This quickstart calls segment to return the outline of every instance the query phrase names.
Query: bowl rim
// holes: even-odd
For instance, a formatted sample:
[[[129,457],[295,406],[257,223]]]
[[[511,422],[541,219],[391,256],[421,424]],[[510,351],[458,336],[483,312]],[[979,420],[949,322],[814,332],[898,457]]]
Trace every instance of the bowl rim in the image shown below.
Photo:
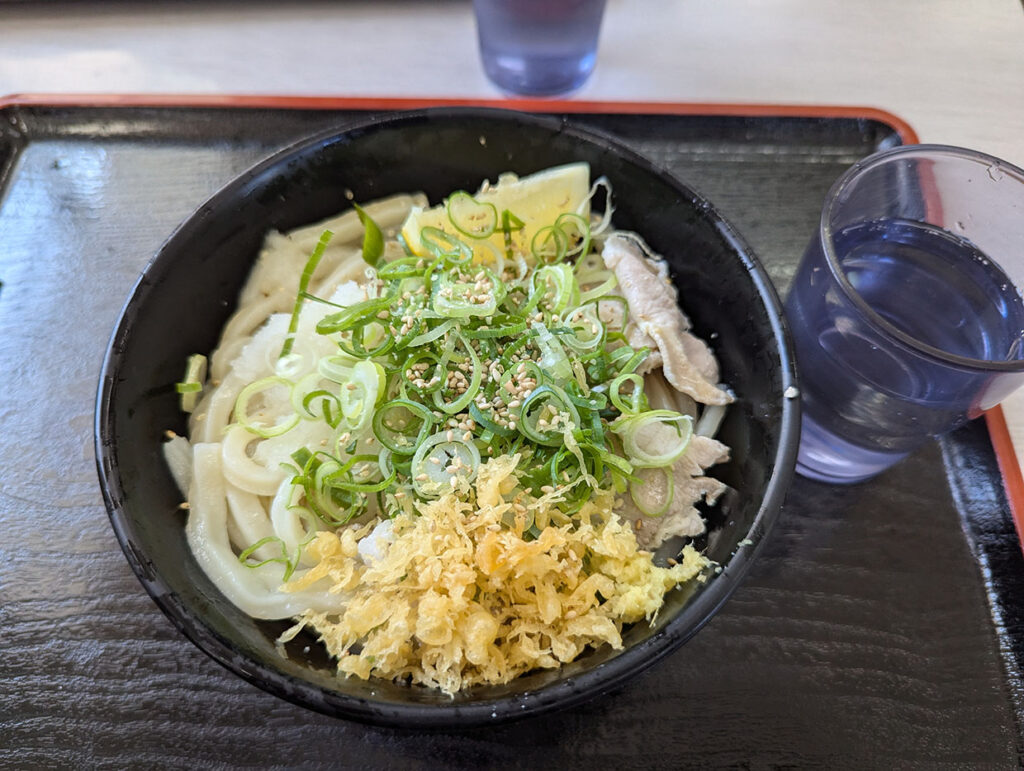
[[[795,470],[800,428],[799,388],[793,347],[779,295],[760,262],[744,239],[705,197],[671,173],[600,130],[575,124],[572,116],[559,117],[491,107],[433,107],[389,113],[336,125],[285,145],[230,180],[189,214],[159,247],[134,284],[120,312],[104,356],[95,403],[94,436],[97,471],[107,513],[117,539],[134,573],[154,602],[182,634],[215,661],[257,687],[293,703],[335,717],[400,728],[433,729],[480,726],[525,718],[577,705],[616,688],[678,649],[704,626],[732,594],[750,568],[778,516]],[[783,394],[780,418],[780,440],[765,492],[751,526],[722,569],[656,633],[590,669],[525,693],[450,705],[374,701],[325,688],[245,656],[233,644],[210,628],[167,584],[136,544],[136,533],[126,506],[116,461],[112,396],[134,316],[147,300],[172,262],[165,255],[230,197],[276,167],[327,141],[353,142],[366,133],[430,119],[457,120],[480,118],[525,122],[609,150],[647,173],[658,177],[697,209],[742,263],[762,301],[779,354]]]

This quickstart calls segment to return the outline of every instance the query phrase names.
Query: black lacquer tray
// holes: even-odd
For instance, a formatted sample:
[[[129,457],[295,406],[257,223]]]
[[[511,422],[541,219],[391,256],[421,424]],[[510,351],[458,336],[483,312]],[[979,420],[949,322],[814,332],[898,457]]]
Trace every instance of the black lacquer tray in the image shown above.
[[[869,483],[841,489],[798,479],[760,558],[726,607],[686,646],[618,692],[567,711],[494,729],[430,733],[372,728],[318,715],[270,696],[219,667],[179,634],[144,593],[113,538],[96,480],[92,444],[92,415],[98,372],[111,328],[137,275],[176,225],[220,186],[256,161],[303,135],[376,112],[423,105],[422,101],[105,98],[12,98],[0,104],[0,359],[6,375],[0,394],[0,683],[0,762],[12,766],[312,767],[334,765],[370,767],[901,767],[905,766],[1018,767],[1024,758],[1020,717],[1024,622],[1024,561],[985,424],[976,421]],[[556,113],[612,133],[711,199],[752,245],[783,295],[832,181],[852,162],[878,149],[915,139],[900,120],[872,110],[540,102],[501,105]]]

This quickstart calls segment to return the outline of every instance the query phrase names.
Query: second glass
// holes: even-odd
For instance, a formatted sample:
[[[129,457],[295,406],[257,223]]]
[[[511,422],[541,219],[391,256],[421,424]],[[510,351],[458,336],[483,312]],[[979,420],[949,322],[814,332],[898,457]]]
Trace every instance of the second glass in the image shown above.
[[[589,77],[596,61],[598,37],[606,0],[474,0],[481,60],[487,76],[503,90],[516,94],[546,96],[565,93],[580,87]]]
[[[827,198],[819,228],[798,269],[786,303],[801,377],[803,424],[797,469],[802,475],[828,482],[856,482],[888,468],[929,438],[946,432],[994,405],[1024,382],[1024,305],[1018,288],[1024,284],[1024,171],[990,156],[954,147],[920,145],[902,147],[876,154],[855,165],[836,182]]]

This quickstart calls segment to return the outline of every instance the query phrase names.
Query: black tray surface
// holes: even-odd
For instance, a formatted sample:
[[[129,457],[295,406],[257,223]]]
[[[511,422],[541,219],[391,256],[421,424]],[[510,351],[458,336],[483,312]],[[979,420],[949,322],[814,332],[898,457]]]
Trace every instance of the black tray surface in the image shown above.
[[[1024,751],[1020,722],[1024,565],[986,429],[977,421],[871,481],[844,489],[798,479],[761,557],[726,607],[690,643],[622,689],[571,711],[488,729],[431,733],[372,728],[315,714],[268,695],[215,664],[178,633],[146,595],[120,551],[102,505],[93,458],[92,419],[99,366],[119,311],[140,271],[177,224],[229,179],[291,140],[366,115],[356,110],[165,106],[80,107],[13,104],[0,110],[0,367],[6,374],[0,394],[0,683],[0,762],[7,767],[487,767],[532,768],[707,767],[1020,767]],[[893,127],[871,118],[602,114],[570,115],[570,120],[614,134],[710,198],[749,241],[784,295],[831,181],[858,158],[902,141]]]

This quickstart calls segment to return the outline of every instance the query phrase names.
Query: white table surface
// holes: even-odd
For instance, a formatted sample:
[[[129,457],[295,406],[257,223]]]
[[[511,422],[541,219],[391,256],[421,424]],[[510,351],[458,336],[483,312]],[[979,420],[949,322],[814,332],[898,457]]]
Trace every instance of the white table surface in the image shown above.
[[[853,105],[880,108],[905,119],[923,141],[969,146],[1024,166],[1024,5],[1018,0],[609,0],[594,76],[573,98],[592,100]],[[502,95],[484,78],[477,55],[470,0],[290,1],[55,2],[36,0],[22,3],[0,3],[0,95],[40,93],[229,94],[497,98]],[[1018,394],[1005,409],[1020,459],[1024,459],[1024,394]]]
[[[923,141],[968,145],[1024,165],[1024,5],[1016,0],[609,0],[595,74],[576,95],[577,99],[862,105],[883,108],[908,120]],[[168,93],[498,97],[479,67],[470,0],[404,0],[309,2],[235,2],[182,0],[144,3],[54,2],[0,3],[0,95],[30,92]]]

